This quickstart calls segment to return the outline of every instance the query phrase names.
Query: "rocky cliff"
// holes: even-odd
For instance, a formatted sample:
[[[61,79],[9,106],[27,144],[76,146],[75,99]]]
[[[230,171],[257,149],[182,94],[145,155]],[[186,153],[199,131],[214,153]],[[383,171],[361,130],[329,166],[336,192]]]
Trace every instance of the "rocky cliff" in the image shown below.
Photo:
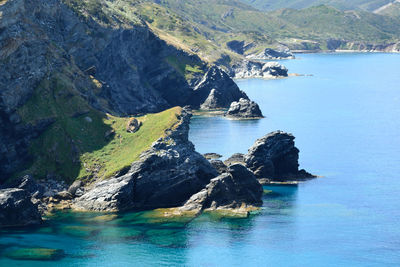
[[[68,132],[65,125],[60,119],[75,118],[93,112],[101,116],[101,112],[108,112],[119,116],[160,111],[175,106],[191,105],[197,109],[204,103],[213,90],[218,95],[218,99],[211,108],[228,108],[231,102],[246,96],[222,69],[207,64],[195,55],[180,50],[158,38],[139,17],[130,11],[129,4],[111,1],[41,0],[36,1],[22,0],[9,0],[1,2],[0,9],[0,159],[0,181],[8,178],[37,155],[32,154],[31,142],[49,130],[49,126],[60,127]],[[73,139],[66,137],[67,140],[58,140],[73,146]],[[72,148],[72,158],[76,158],[77,151]]]

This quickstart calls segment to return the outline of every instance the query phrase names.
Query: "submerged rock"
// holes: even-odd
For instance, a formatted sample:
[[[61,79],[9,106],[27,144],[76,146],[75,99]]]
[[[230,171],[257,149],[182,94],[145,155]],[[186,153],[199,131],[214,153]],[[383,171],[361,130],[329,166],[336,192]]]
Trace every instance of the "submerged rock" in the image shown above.
[[[293,135],[279,131],[275,131],[257,140],[244,157],[245,164],[254,174],[258,179],[267,178],[267,179],[280,181],[295,180],[310,178],[315,177],[303,170],[299,170],[299,166],[298,162],[299,156],[299,151],[295,146],[294,140],[295,138]]]
[[[250,171],[244,166],[240,164],[236,164],[229,167],[226,172],[211,180],[209,184],[202,190],[190,198],[181,209],[183,211],[194,210],[201,211],[207,209],[215,210],[218,209],[238,209],[244,206],[258,206],[262,204],[262,200],[261,199],[263,191],[261,184],[256,179],[252,172]]]
[[[241,98],[238,102],[232,102],[229,109],[226,113],[225,116],[233,118],[242,119],[256,119],[263,118],[263,116],[258,104],[253,101],[246,99]]]
[[[46,261],[54,261],[59,260],[64,257],[65,257],[65,255],[64,251],[60,249],[40,248],[20,248],[12,250],[4,255],[7,256],[5,257],[15,260],[25,260]]]
[[[18,227],[34,225],[40,224],[42,221],[41,216],[39,212],[37,207],[32,203],[30,194],[25,190],[14,188],[6,189],[0,190],[0,227]]]
[[[189,122],[191,115],[184,110],[180,118],[180,123],[175,129],[168,132],[166,137],[155,142],[150,149],[141,154],[140,159],[133,163],[129,171],[125,175],[98,182],[89,190],[83,195],[74,201],[74,208],[77,209],[103,211],[120,211],[132,209],[150,209],[155,208],[180,206],[195,193],[198,192],[208,184],[211,178],[217,176],[217,172],[207,160],[200,154],[195,151],[193,145],[188,139]]]

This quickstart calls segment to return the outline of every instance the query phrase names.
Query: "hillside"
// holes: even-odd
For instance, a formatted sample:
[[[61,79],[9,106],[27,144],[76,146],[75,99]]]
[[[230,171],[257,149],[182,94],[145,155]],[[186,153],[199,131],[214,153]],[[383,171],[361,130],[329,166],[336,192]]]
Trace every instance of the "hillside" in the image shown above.
[[[389,16],[398,20],[400,20],[400,1],[396,1],[396,2],[389,4],[374,12],[381,15]]]
[[[242,2],[250,5],[258,9],[270,11],[285,8],[301,9],[319,5],[323,4],[327,5],[343,10],[353,10],[357,9],[367,11],[373,11],[393,1],[391,0],[353,0],[349,1],[341,0],[239,0]]]
[[[244,42],[245,49],[244,54],[246,56],[258,53],[269,46],[273,48],[283,44],[295,50],[359,49],[372,50],[397,49],[391,43],[397,43],[400,38],[400,24],[397,19],[362,11],[343,11],[325,5],[321,5],[299,10],[293,9],[283,9],[266,13],[229,0],[215,2],[210,0],[194,1],[165,0],[163,1],[146,1],[138,5],[138,12],[162,38],[169,39],[183,47],[187,46],[207,60],[216,61],[222,61],[224,55],[228,55],[235,60],[235,55],[227,48],[227,43],[233,40]]]

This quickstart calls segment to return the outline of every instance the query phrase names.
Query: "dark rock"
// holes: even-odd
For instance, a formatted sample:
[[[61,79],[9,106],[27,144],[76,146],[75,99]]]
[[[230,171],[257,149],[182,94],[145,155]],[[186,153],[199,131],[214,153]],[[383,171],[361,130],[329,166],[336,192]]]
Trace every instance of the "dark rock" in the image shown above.
[[[216,169],[219,174],[225,173],[227,170],[227,166],[220,160],[211,160],[210,162],[212,166]]]
[[[195,108],[199,108],[207,110],[222,108],[228,108],[233,101],[237,101],[241,98],[248,99],[247,95],[242,91],[238,87],[234,81],[230,78],[228,74],[219,68],[213,65],[208,71],[203,78],[200,83],[195,86],[193,93],[189,99],[187,103]]]
[[[206,188],[191,197],[181,209],[184,210],[193,210],[216,209],[220,208],[227,209],[238,209],[244,205],[249,206],[258,206],[262,204],[262,200],[261,199],[263,191],[261,184],[256,179],[252,172],[242,165],[240,163],[229,167],[226,174],[224,173],[210,181]]]
[[[228,166],[239,163],[242,164],[244,164],[244,154],[240,153],[236,153],[234,154],[226,160],[225,159],[224,164]]]
[[[37,183],[31,175],[25,175],[21,180],[21,181],[18,187],[20,189],[22,189],[26,191],[30,194],[31,197],[37,198],[41,198],[43,195],[45,189],[44,188],[42,185]]]
[[[263,116],[258,104],[253,101],[246,99],[241,98],[238,102],[232,102],[229,109],[226,113],[225,116],[233,118],[244,119],[256,119],[263,118]]]
[[[248,154],[246,154],[244,158],[246,165],[255,175],[258,179],[265,178],[279,181],[294,180],[308,178],[312,178],[313,176],[303,170],[299,170],[298,167],[299,150],[295,146],[294,139],[296,138],[292,135],[281,131],[275,131],[257,140],[253,146],[249,149]]]
[[[92,188],[74,202],[74,209],[105,211],[120,211],[132,209],[147,209],[165,207],[173,207],[180,206],[195,193],[198,192],[208,184],[211,178],[217,176],[217,172],[207,160],[200,154],[195,152],[193,144],[188,139],[188,135],[190,115],[184,111],[181,117],[179,126],[175,129],[168,132],[167,137],[160,139],[154,143],[152,147],[141,155],[139,160],[133,163],[127,174],[96,183]]]
[[[18,227],[34,225],[40,224],[42,222],[41,217],[38,210],[36,206],[31,202],[29,193],[25,190],[13,188],[6,189],[0,190],[0,227]]]
[[[209,160],[213,159],[217,159],[222,157],[222,155],[215,153],[206,153],[202,155],[204,156],[204,157]]]
[[[126,128],[127,132],[132,133],[134,133],[138,131],[142,124],[142,122],[137,120],[136,118],[131,118],[130,120],[129,118]]]

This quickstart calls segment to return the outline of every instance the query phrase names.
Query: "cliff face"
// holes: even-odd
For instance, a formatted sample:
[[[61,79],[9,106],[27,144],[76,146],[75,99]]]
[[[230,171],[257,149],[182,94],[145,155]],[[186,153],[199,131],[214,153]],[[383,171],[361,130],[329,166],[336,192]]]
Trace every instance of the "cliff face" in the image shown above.
[[[66,116],[73,118],[89,112],[107,112],[121,116],[140,113],[156,112],[178,105],[183,106],[189,104],[198,109],[213,89],[217,90],[226,101],[221,101],[221,107],[229,107],[230,102],[241,99],[244,95],[224,71],[203,62],[195,55],[189,54],[165,43],[152,33],[144,22],[129,10],[129,5],[119,6],[119,3],[104,1],[44,0],[33,1],[25,0],[7,0],[0,5],[0,165],[0,182],[22,167],[33,153],[28,153],[31,141],[47,131],[49,126],[58,121],[54,113],[63,114],[68,109]],[[194,97],[199,91],[201,87],[201,98]]]

